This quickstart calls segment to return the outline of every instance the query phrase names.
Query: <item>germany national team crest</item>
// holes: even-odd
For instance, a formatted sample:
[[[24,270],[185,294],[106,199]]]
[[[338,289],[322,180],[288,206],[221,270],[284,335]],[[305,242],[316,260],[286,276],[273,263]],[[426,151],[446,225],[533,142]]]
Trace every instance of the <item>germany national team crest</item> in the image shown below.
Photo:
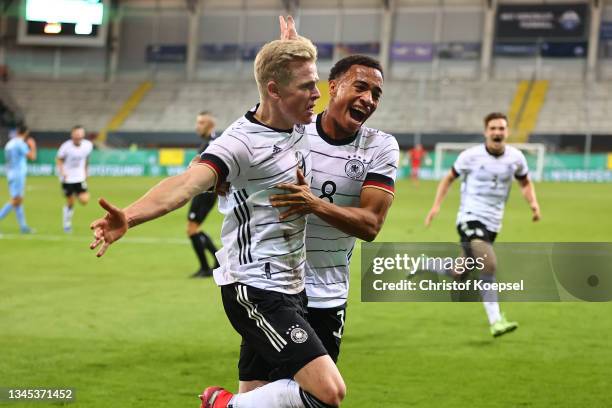
[[[356,180],[361,178],[363,176],[365,169],[364,163],[357,159],[349,159],[345,166],[345,171],[348,177]]]
[[[298,167],[303,172],[305,172],[305,159],[301,151],[296,151],[295,154],[296,159]]]
[[[308,338],[308,334],[304,329],[300,328],[298,324],[295,325],[290,327],[286,334],[289,334],[291,339],[294,343],[300,344],[306,342]]]

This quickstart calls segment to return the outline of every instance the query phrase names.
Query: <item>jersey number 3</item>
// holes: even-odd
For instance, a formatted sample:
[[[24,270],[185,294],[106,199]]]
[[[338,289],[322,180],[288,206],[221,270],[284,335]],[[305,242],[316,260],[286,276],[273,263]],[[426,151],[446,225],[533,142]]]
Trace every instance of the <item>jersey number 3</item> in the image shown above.
[[[334,331],[333,334],[336,337],[340,339],[342,338],[345,322],[345,310],[340,310],[338,311],[337,311],[336,315],[339,316],[340,323],[341,323],[339,328],[338,331]]]

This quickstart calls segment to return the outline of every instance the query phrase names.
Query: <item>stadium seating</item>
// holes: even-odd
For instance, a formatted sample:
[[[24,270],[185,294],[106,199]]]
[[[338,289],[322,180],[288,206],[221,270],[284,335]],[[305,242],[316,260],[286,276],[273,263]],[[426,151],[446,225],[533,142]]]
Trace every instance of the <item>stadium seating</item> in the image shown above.
[[[612,118],[609,113],[612,112],[612,84],[608,82],[600,82],[591,85],[576,81],[551,81],[546,100],[540,115],[536,131],[540,133],[602,133],[609,134],[612,128]]]
[[[257,102],[259,98],[255,82],[205,82],[183,83],[157,83],[134,112],[132,116],[124,123],[122,130],[130,131],[143,130],[172,131],[192,131],[194,126],[195,114],[203,110],[209,110],[218,117],[220,127],[224,128]]]
[[[421,81],[386,81],[382,103],[376,113],[367,124],[392,132],[480,132],[483,113],[494,110],[507,111],[511,104],[518,82],[514,80],[472,81],[425,80]],[[223,129],[257,102],[258,94],[254,81],[157,82],[119,129],[123,131],[193,131],[195,113],[208,109],[218,117],[219,127]],[[118,83],[50,81],[41,82],[31,81],[16,81],[3,85],[5,91],[10,92],[33,129],[52,131],[68,129],[76,123],[81,123],[92,131],[102,130],[138,86],[138,82],[122,82]],[[552,80],[534,132],[562,134],[587,132],[608,133],[612,127],[612,118],[608,114],[612,109],[612,83],[602,82],[592,85],[579,81]]]
[[[116,83],[112,84],[103,82],[47,81],[18,80],[8,82],[1,85],[3,92],[9,92],[31,129],[50,131],[64,131],[69,129],[77,123],[92,131],[98,131],[104,128],[108,122],[138,85],[138,83]]]

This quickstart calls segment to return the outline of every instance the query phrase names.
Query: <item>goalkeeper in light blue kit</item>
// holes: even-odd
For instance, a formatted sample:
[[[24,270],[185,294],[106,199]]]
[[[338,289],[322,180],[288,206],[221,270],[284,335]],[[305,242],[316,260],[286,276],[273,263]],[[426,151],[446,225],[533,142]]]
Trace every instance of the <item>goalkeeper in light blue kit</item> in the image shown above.
[[[28,233],[32,232],[26,222],[23,203],[27,170],[27,159],[36,160],[36,144],[33,138],[29,137],[29,129],[23,125],[17,127],[17,135],[6,144],[4,150],[6,165],[6,174],[9,188],[10,200],[0,210],[0,220],[4,219],[12,210],[14,210],[19,224],[21,233]]]

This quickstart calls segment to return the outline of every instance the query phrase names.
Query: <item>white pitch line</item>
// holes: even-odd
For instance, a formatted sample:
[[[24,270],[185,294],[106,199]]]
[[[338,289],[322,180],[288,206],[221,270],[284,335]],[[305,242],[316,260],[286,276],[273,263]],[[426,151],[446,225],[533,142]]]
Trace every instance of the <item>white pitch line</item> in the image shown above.
[[[71,242],[81,242],[88,243],[92,241],[94,237],[87,235],[88,236],[72,235],[68,234],[64,235],[30,234],[4,234],[0,233],[0,240],[32,240],[36,241]],[[149,237],[127,237],[120,240],[121,243],[134,244],[162,244],[185,245],[189,244],[187,238],[183,239],[175,238]]]

